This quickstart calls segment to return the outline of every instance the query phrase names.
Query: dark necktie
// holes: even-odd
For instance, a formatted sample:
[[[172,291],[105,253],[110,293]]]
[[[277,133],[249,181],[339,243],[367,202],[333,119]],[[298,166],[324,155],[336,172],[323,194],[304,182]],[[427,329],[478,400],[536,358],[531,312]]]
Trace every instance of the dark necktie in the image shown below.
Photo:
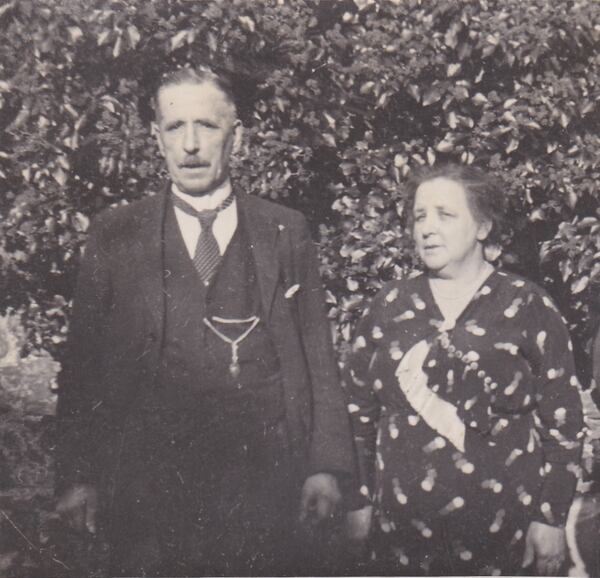
[[[193,264],[201,280],[205,286],[208,286],[216,273],[221,257],[219,246],[213,232],[213,224],[219,212],[229,206],[235,198],[231,193],[221,204],[214,209],[210,210],[198,211],[186,202],[176,195],[172,195],[172,201],[175,206],[188,214],[197,218],[201,226],[201,230],[197,242],[193,258]]]

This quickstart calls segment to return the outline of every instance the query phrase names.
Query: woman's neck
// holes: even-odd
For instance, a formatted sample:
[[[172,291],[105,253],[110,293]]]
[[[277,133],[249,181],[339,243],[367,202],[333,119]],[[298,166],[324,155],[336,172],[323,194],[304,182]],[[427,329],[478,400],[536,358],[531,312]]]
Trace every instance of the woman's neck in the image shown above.
[[[461,288],[470,289],[473,284],[477,283],[479,279],[488,275],[493,269],[491,264],[482,258],[477,259],[455,271],[430,271],[428,275],[437,287],[443,288],[447,288],[448,292],[460,292]]]
[[[477,291],[493,270],[493,266],[484,260],[478,269],[467,274],[463,274],[459,276],[447,277],[437,277],[431,273],[429,279],[432,292],[444,314],[447,305],[449,313],[453,312],[456,316],[465,307]]]

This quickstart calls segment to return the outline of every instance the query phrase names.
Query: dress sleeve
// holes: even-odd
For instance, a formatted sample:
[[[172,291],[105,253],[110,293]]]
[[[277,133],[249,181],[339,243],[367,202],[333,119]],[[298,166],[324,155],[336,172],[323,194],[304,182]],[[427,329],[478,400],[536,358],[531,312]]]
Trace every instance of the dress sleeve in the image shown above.
[[[578,382],[575,372],[571,343],[565,323],[552,301],[543,293],[532,293],[526,310],[528,346],[536,381],[537,408],[535,418],[536,428],[541,440],[545,462],[543,484],[539,501],[535,511],[534,520],[562,527],[565,523],[579,477],[583,432],[582,409]]]
[[[375,449],[380,408],[376,390],[382,383],[372,375],[371,370],[377,354],[377,343],[374,335],[377,331],[382,312],[381,292],[373,300],[371,304],[364,312],[363,316],[357,325],[352,346],[352,351],[343,373],[344,388],[347,396],[348,410],[351,420],[359,472],[357,501],[353,504],[357,507],[368,504],[373,494],[374,481]]]

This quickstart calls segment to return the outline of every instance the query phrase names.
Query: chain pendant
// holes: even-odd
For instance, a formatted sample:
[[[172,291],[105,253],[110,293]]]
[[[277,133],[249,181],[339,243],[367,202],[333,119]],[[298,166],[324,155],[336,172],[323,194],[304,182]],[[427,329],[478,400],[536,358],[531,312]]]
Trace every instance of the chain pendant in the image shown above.
[[[237,378],[240,373],[240,368],[238,356],[238,345],[235,341],[231,344],[232,354],[231,362],[229,366],[229,370],[232,377]]]
[[[213,320],[223,323],[235,324],[240,323],[246,323],[250,322],[252,324],[236,339],[231,339],[222,333],[206,318],[203,319],[204,322],[211,330],[216,335],[231,346],[231,361],[229,365],[229,370],[230,374],[233,378],[237,378],[240,375],[241,369],[238,356],[238,346],[251,332],[259,323],[259,317],[253,316],[247,319],[224,319],[217,317],[213,317]],[[241,387],[239,383],[237,387]]]
[[[240,372],[240,367],[239,363],[235,362],[232,361],[229,366],[229,371],[232,377],[236,378],[239,376]]]

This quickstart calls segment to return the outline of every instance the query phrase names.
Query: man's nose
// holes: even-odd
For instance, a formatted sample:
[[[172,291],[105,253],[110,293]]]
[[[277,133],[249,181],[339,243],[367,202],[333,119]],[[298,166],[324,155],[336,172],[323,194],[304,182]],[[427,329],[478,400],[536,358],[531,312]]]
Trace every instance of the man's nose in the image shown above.
[[[193,154],[198,152],[200,144],[198,135],[193,124],[186,127],[184,134],[183,146],[184,150],[187,154]]]

